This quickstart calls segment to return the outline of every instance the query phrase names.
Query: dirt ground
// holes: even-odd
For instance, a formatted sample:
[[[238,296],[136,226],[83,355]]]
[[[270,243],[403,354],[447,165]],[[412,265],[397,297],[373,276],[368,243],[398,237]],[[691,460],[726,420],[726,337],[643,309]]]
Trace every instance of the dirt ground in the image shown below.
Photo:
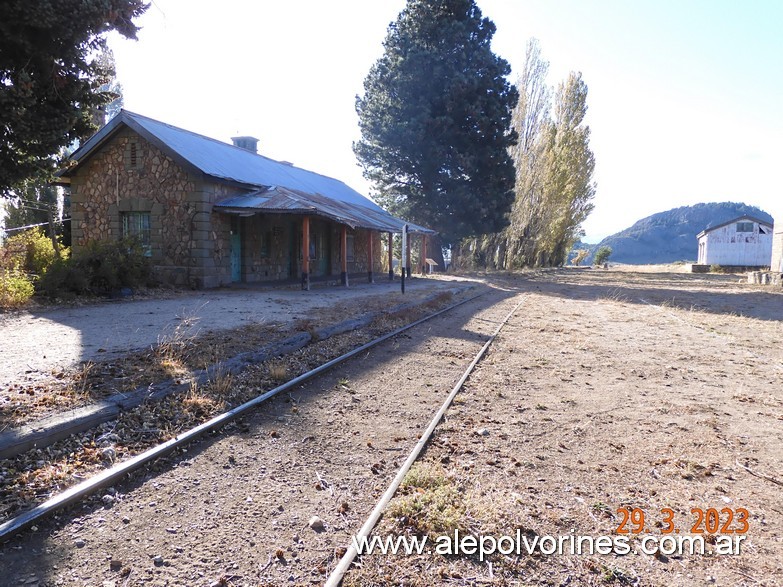
[[[399,284],[379,279],[375,284],[359,283],[347,288],[338,287],[316,288],[308,292],[297,290],[273,290],[266,288],[181,293],[153,299],[115,301],[62,308],[46,308],[0,315],[0,340],[4,341],[0,379],[0,432],[5,430],[97,401],[116,393],[126,393],[167,379],[184,377],[192,371],[285,338],[294,333],[337,323],[365,313],[381,311],[405,303],[414,303],[437,292],[455,291],[467,285],[457,278],[445,277],[411,279],[403,296]]]
[[[296,289],[271,289],[265,286],[172,293],[146,299],[104,301],[58,308],[42,307],[34,310],[0,314],[0,338],[3,342],[3,368],[0,374],[0,390],[12,382],[35,382],[86,361],[104,361],[138,349],[148,348],[173,335],[187,336],[248,326],[276,324],[286,326],[303,317],[332,311],[336,307],[355,302],[357,298],[372,301],[397,296],[400,286],[378,276],[374,285],[363,282],[352,283],[350,288],[332,287],[316,287],[307,292]],[[417,279],[408,281],[408,294],[444,286],[443,279]]]
[[[748,510],[748,529],[739,555],[696,554],[558,555],[470,557],[426,556],[365,556],[345,582],[350,585],[508,584],[513,585],[778,585],[783,584],[783,301],[781,291],[741,285],[736,277],[673,275],[623,271],[562,271],[528,281],[523,307],[491,348],[417,466],[416,475],[390,505],[375,535],[440,535],[457,526],[465,535],[514,536],[518,528],[529,538],[548,536],[614,536],[624,517],[617,508],[639,509],[647,516],[641,532],[629,542],[637,551],[644,536],[663,537],[665,508],[672,509],[676,533],[690,535],[701,511],[716,508],[727,531],[742,530],[740,508]],[[451,511],[438,499],[452,489]]]
[[[618,536],[622,508],[642,510],[646,521],[639,534],[627,537],[637,551],[644,536],[662,537],[667,507],[680,534],[690,536],[699,510],[716,509],[724,532],[742,530],[743,507],[749,515],[740,554],[492,554],[482,562],[477,555],[363,555],[346,577],[345,585],[783,585],[783,291],[739,283],[739,277],[639,272],[626,270],[570,270],[477,276],[494,287],[492,292],[383,345],[323,376],[207,440],[0,546],[0,566],[9,585],[311,585],[323,582],[449,390],[498,322],[520,300],[524,301],[470,379],[375,531],[380,536],[445,535],[457,531],[478,536]],[[234,383],[238,386],[254,385],[252,369]],[[714,549],[717,539],[707,537],[707,548]]]

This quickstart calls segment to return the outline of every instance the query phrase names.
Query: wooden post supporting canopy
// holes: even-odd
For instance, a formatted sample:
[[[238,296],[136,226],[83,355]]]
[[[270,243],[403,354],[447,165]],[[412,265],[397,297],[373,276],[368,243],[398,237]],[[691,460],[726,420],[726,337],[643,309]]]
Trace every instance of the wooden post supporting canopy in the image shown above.
[[[411,244],[410,235],[408,232],[407,237],[407,245],[405,253],[406,262],[405,263],[407,277],[410,278],[411,276]]]
[[[389,269],[388,273],[390,281],[393,281],[394,277],[393,262],[393,233],[389,232],[388,235],[388,265]]]
[[[406,274],[409,275],[409,268],[406,268],[409,258],[408,254],[410,246],[407,224],[403,226],[401,236],[401,258],[400,262],[401,274],[401,293],[405,294],[405,284]]]
[[[372,231],[368,230],[368,282],[373,284],[373,235]]]
[[[340,241],[341,261],[341,284],[348,287],[347,258],[347,225],[341,225]]]
[[[426,269],[427,247],[427,238],[426,234],[421,234],[421,257],[420,261],[421,267],[421,274],[424,275],[426,274]]]
[[[310,255],[310,224],[308,216],[304,216],[302,222],[302,289],[310,291],[310,277],[309,273]]]

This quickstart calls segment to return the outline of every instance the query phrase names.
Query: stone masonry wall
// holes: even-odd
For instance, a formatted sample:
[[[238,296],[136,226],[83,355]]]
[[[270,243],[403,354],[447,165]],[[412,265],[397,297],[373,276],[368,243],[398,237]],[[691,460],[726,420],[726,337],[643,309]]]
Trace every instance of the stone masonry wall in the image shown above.
[[[213,211],[213,205],[222,199],[246,192],[246,189],[206,180],[188,170],[130,129],[124,128],[87,161],[71,179],[72,231],[74,254],[93,241],[118,240],[122,235],[122,212],[149,212],[151,256],[158,278],[163,282],[200,288],[231,284],[231,231],[240,231],[242,245],[242,282],[252,282],[298,279],[301,274],[300,242],[302,216],[286,214],[260,214],[243,218]],[[320,235],[327,259],[310,263],[313,276],[339,276],[341,268],[340,224],[311,216],[311,230]],[[354,236],[354,261],[348,263],[348,273],[366,273],[368,269],[367,252],[368,230],[348,230]],[[373,233],[374,271],[381,270],[381,235]]]
[[[192,276],[193,285],[197,287],[214,287],[231,284],[231,243],[232,221],[238,230],[236,223],[242,219],[225,214],[213,213],[212,208],[215,203],[223,199],[243,193],[247,190],[213,182],[203,182],[192,195],[194,211],[192,253],[196,270]]]
[[[151,260],[160,277],[166,281],[184,284],[190,257],[189,251],[192,241],[189,228],[193,207],[190,200],[199,180],[154,146],[129,129],[124,129],[86,162],[71,180],[72,236],[75,255],[91,241],[118,240],[122,235],[121,213],[126,212],[150,212]]]
[[[366,273],[370,270],[368,260],[368,234],[370,231],[362,229],[355,230],[354,245],[354,264],[349,264],[348,271],[355,273]],[[372,232],[373,244],[373,272],[378,272],[381,268],[381,235],[377,232]]]
[[[295,267],[292,274],[289,255],[291,244],[293,226],[291,216],[275,214],[277,215],[258,215],[246,219],[243,228],[243,276],[245,281],[250,283],[254,282],[284,280],[297,275]]]

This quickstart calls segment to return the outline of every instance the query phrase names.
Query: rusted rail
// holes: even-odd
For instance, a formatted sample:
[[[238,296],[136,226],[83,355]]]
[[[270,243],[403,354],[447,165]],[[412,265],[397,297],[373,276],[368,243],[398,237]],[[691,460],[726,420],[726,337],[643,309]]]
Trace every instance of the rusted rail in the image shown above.
[[[338,587],[357,554],[356,544],[367,538],[377,523],[384,510],[396,492],[404,478],[418,457],[458,393],[471,373],[502,329],[521,305],[521,300],[505,317],[471,362],[434,416],[387,489],[372,511],[364,524],[354,537],[351,543],[325,583],[325,587]]]

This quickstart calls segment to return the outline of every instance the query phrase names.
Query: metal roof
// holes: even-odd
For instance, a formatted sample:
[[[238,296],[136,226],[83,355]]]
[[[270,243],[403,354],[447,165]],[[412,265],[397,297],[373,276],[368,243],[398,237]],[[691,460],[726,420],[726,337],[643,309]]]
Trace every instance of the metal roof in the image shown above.
[[[278,186],[267,188],[227,198],[216,203],[214,209],[228,213],[242,215],[258,213],[298,213],[325,217],[354,228],[364,228],[388,232],[401,232],[404,225],[408,224],[410,233],[435,234],[432,230],[396,218],[379,208],[374,209],[338,201],[318,194],[311,194]]]
[[[749,215],[743,215],[711,227],[707,227],[696,236],[697,239],[708,233],[723,227],[728,226],[736,222],[745,220],[754,222],[772,229],[773,225],[769,222]]]
[[[249,193],[219,203],[217,208],[226,212],[251,211],[289,213],[303,211],[324,216],[357,227],[386,231],[399,232],[406,222],[391,215],[376,204],[339,180],[265,157],[244,149],[131,112],[123,110],[72,154],[71,159],[77,161],[77,166],[63,172],[61,177],[67,177],[100,146],[110,139],[124,124],[164,151],[211,177],[246,185],[248,189],[259,188]],[[408,223],[412,231],[433,234],[432,230]]]

